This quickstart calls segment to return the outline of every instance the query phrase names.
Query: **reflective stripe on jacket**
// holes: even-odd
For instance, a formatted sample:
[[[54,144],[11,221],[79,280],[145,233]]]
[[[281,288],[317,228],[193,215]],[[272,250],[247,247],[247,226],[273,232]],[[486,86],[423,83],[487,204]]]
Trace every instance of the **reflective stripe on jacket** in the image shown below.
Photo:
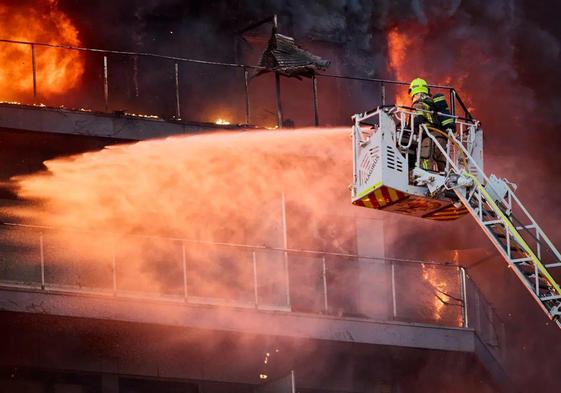
[[[455,124],[455,120],[453,117],[445,116],[451,114],[449,109],[448,104],[444,95],[439,93],[434,95],[433,99],[434,107],[435,111],[440,113],[444,115],[437,115],[437,119],[439,128],[445,130],[449,128],[454,128]]]
[[[423,123],[428,123],[434,126],[437,126],[436,120],[433,114],[435,109],[433,100],[430,95],[422,93],[414,96],[412,106],[415,110],[415,126]]]

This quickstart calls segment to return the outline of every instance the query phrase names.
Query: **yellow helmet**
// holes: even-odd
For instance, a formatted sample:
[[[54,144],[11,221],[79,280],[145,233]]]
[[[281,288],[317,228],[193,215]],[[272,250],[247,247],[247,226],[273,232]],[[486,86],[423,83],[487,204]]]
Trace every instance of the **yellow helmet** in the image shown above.
[[[428,94],[429,93],[429,89],[425,80],[420,78],[416,78],[410,82],[409,93],[412,98],[415,94],[422,93]]]

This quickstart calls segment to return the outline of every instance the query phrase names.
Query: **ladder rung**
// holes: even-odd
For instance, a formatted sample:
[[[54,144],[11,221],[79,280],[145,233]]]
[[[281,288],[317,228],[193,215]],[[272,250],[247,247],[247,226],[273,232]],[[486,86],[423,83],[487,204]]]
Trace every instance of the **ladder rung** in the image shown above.
[[[459,189],[454,189],[458,197],[470,211],[477,222],[504,257],[508,263],[508,268],[515,268],[518,276],[535,298],[546,310],[546,314],[555,321],[557,325],[561,328],[561,289],[555,280],[543,267],[550,268],[561,268],[561,258],[553,259],[546,258],[552,263],[544,263],[541,247],[547,246],[555,256],[559,257],[559,252],[547,239],[538,225],[533,220],[522,204],[514,195],[511,189],[507,186],[508,196],[507,201],[495,201],[492,195],[479,178],[484,177],[486,181],[492,182],[486,176],[480,176],[482,172],[476,164],[476,160],[471,156],[455,136],[451,135],[451,139],[459,144],[467,157],[467,168],[463,168],[464,173],[473,180],[474,188],[465,196]],[[520,222],[513,213],[513,209],[520,210],[527,219]],[[472,166],[477,169],[476,173],[470,173]],[[527,233],[532,239],[526,239],[523,232]],[[459,138],[460,142],[464,139],[462,134]],[[535,240],[537,247],[533,246]],[[547,243],[544,245],[542,239]]]
[[[552,288],[551,287],[550,283],[543,278],[542,277],[538,277],[537,283],[537,287],[542,290],[549,290]],[[533,289],[536,289],[536,277],[535,275],[531,275],[525,274],[525,276],[530,284],[531,284]]]
[[[511,262],[516,264],[519,263],[528,262],[532,261],[532,258],[527,257],[525,258],[512,259]]]
[[[490,225],[501,224],[503,223],[502,220],[492,220],[488,221],[483,221],[481,222],[485,225]]]
[[[539,299],[542,301],[557,300],[561,299],[561,295],[550,295],[548,296],[540,297]]]

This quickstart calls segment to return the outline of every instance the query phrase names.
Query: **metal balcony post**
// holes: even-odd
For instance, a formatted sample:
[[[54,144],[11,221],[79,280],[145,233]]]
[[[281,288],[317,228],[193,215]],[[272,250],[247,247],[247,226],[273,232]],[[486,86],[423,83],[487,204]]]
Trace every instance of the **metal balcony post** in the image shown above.
[[[183,277],[183,281],[184,301],[187,302],[188,300],[188,296],[187,275],[187,265],[186,250],[185,245],[182,241],[182,261]]]
[[[286,206],[285,195],[283,191],[281,194],[281,201],[282,223],[283,232],[284,264],[284,268],[286,288],[286,299],[287,305],[289,308],[291,304],[290,297],[290,282],[288,260],[288,251],[287,253],[288,245],[287,225],[286,216]]]
[[[176,117],[177,119],[181,119],[180,99],[179,78],[179,66],[177,62],[175,62],[175,88],[176,108]]]
[[[253,275],[254,296],[255,309],[256,307],[257,309],[259,305],[258,290],[258,283],[257,270],[257,266],[256,251],[252,249],[252,255]]]
[[[319,112],[318,99],[317,78],[315,74],[312,77],[313,95],[314,115],[314,124],[317,128],[319,125]]]
[[[37,85],[36,64],[36,60],[35,45],[31,43],[32,66],[32,70],[33,90],[33,103],[37,103]]]
[[[453,116],[457,115],[456,114],[456,92],[453,88],[451,89],[450,90],[450,111]]]
[[[324,310],[327,313],[329,309],[328,306],[328,300],[327,279],[327,275],[326,262],[325,255],[323,255],[322,258],[322,272],[323,290]]]
[[[112,284],[113,296],[117,296],[117,283],[116,262],[116,240],[114,239],[112,243]]]
[[[464,267],[460,267],[459,269],[460,287],[462,303],[462,320],[464,328],[468,328],[469,324],[467,308],[468,304],[467,299],[466,274],[466,271]]]
[[[108,60],[106,55],[104,55],[103,58],[103,70],[104,90],[104,96],[105,112],[109,112],[109,98],[108,77]]]
[[[45,288],[45,266],[44,251],[44,247],[43,234],[41,231],[40,236],[40,259],[41,279],[41,289],[44,290]]]
[[[381,101],[382,105],[385,105],[386,103],[386,93],[385,86],[384,82],[381,82]]]
[[[394,320],[397,318],[397,310],[396,293],[395,272],[395,264],[392,260],[391,265],[391,281],[392,301],[392,316]]]
[[[244,76],[244,81],[245,103],[245,122],[246,124],[250,124],[251,120],[250,115],[250,109],[249,88],[249,76],[248,71],[246,67],[243,68]]]

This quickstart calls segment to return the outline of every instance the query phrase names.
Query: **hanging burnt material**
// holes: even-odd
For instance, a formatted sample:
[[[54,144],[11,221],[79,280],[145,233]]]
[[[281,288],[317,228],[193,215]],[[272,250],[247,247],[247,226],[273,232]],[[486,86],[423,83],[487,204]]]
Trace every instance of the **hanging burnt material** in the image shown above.
[[[269,72],[275,72],[290,77],[294,77],[301,79],[302,76],[307,77],[312,77],[319,70],[324,70],[329,67],[330,61],[326,60],[307,51],[295,43],[294,38],[280,34],[273,29],[273,33],[265,50],[260,59],[259,66],[266,68],[258,72],[257,75]]]

